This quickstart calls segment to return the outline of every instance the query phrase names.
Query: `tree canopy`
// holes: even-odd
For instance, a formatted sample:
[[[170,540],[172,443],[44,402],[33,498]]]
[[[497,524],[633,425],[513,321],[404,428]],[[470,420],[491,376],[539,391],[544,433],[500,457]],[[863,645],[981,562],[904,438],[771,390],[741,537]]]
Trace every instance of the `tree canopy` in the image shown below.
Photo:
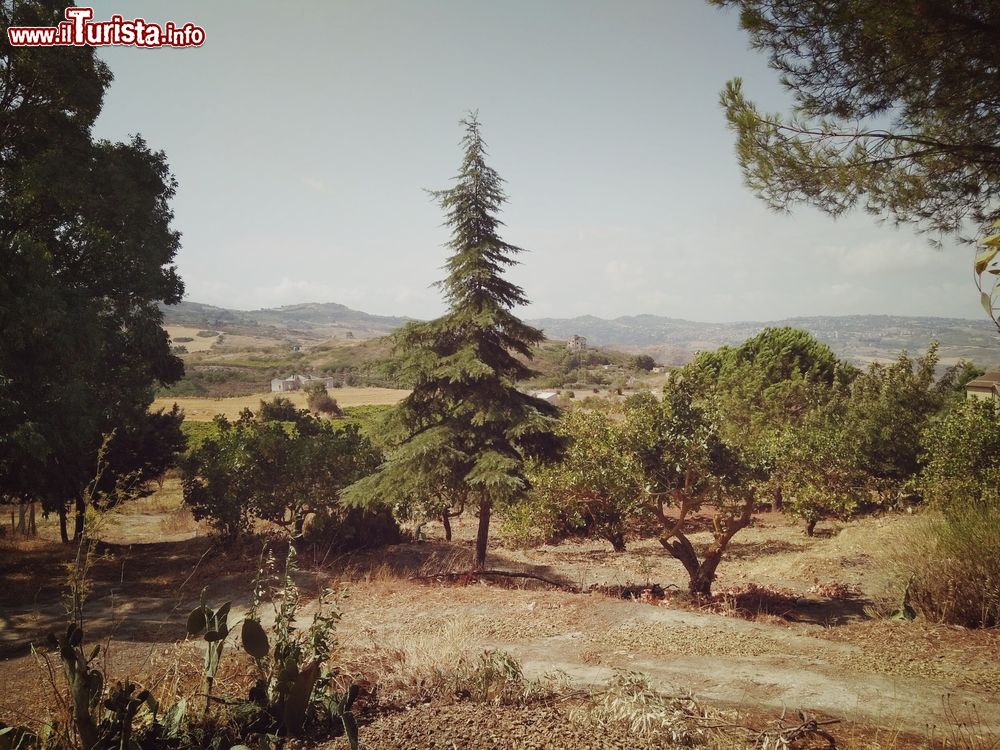
[[[178,443],[177,418],[147,414],[155,385],[180,379],[184,366],[170,351],[158,303],[178,303],[184,290],[172,263],[181,239],[171,225],[173,217],[169,204],[177,187],[162,153],[151,150],[138,135],[126,144],[92,140],[91,132],[112,75],[90,47],[49,48],[0,47],[0,299],[0,483],[7,499],[42,499],[45,509],[59,511],[63,522],[67,502],[77,501],[79,532],[83,489],[94,476],[99,450],[110,433],[123,445],[110,447],[105,480],[151,466],[148,453],[136,441],[147,438],[159,441],[152,453]],[[15,3],[0,1],[0,25],[52,25],[61,20],[65,5],[41,0]]]
[[[517,382],[534,374],[524,362],[532,357],[531,347],[543,340],[543,333],[517,319],[511,308],[528,303],[523,290],[502,276],[523,250],[501,239],[499,212],[506,199],[501,178],[486,162],[486,147],[475,114],[464,118],[463,158],[454,187],[432,193],[443,209],[452,232],[446,278],[439,283],[450,310],[434,321],[409,324],[395,335],[393,355],[387,368],[412,387],[412,391],[391,414],[386,427],[391,454],[378,473],[355,484],[344,496],[359,504],[377,500],[393,504],[406,498],[434,497],[443,490],[473,499],[480,511],[475,565],[484,565],[492,509],[494,505],[514,502],[524,496],[528,486],[524,462],[530,457],[551,458],[559,453],[562,441],[554,434],[556,407],[517,389]]]
[[[741,26],[750,33],[753,47],[764,52],[795,100],[792,117],[761,113],[744,94],[740,79],[731,80],[721,96],[728,122],[737,135],[737,150],[747,184],[772,207],[784,210],[796,203],[808,203],[836,216],[857,205],[869,212],[935,232],[951,233],[984,232],[1000,213],[1000,5],[972,0],[821,0],[805,3],[794,0],[709,0],[715,5],[739,8]]]

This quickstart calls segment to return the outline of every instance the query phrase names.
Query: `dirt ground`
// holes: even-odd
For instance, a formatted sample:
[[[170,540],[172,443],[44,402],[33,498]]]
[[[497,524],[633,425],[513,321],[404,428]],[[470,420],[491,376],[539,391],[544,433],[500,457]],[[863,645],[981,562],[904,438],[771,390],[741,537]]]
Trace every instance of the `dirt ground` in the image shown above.
[[[489,567],[526,571],[565,582],[583,593],[554,590],[527,581],[516,587],[484,581],[461,585],[434,576],[442,571],[468,569],[474,520],[459,519],[454,543],[445,543],[434,526],[423,527],[430,539],[338,559],[302,554],[302,586],[306,592],[341,583],[347,586],[338,657],[346,670],[361,672],[386,659],[416,675],[494,648],[516,656],[529,678],[558,672],[571,685],[585,690],[605,683],[620,670],[641,672],[666,694],[690,693],[708,704],[768,716],[801,709],[843,720],[844,725],[950,742],[960,730],[980,739],[967,747],[986,748],[1000,736],[1000,633],[874,617],[887,577],[879,556],[913,517],[896,514],[844,524],[824,524],[812,539],[782,515],[765,514],[737,537],[720,568],[715,591],[741,591],[751,582],[782,593],[786,607],[740,615],[735,604],[703,612],[671,593],[684,585],[683,569],[652,540],[636,540],[622,554],[599,542],[571,542],[524,551],[505,548],[499,533],[490,550]],[[111,669],[172,691],[199,672],[197,646],[183,643],[184,618],[204,587],[210,602],[234,599],[234,611],[245,605],[259,550],[252,545],[223,549],[177,505],[177,488],[168,484],[161,494],[136,503],[104,532],[86,611],[88,641],[110,641]],[[45,521],[38,542],[0,542],[0,685],[0,720],[38,718],[52,691],[44,665],[28,649],[65,620],[60,596],[71,551],[52,541],[53,526]],[[539,707],[537,716],[482,706],[413,706],[409,712],[376,717],[362,732],[367,747],[452,747],[435,743],[434,736],[456,736],[456,747],[586,747],[581,738],[550,745],[527,739],[551,724],[567,737],[574,736],[557,708]],[[615,587],[641,588],[655,584],[669,595],[653,604],[614,596]],[[511,740],[505,745],[486,742],[485,725]],[[591,747],[642,747],[612,738]]]

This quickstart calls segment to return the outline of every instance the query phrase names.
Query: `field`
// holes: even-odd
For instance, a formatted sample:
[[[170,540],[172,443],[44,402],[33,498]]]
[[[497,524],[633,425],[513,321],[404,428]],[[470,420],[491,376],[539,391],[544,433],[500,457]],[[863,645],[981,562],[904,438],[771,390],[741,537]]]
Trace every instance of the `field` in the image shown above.
[[[232,420],[237,418],[242,410],[248,408],[255,410],[259,407],[261,400],[270,400],[277,396],[288,398],[299,408],[307,408],[307,397],[303,391],[291,391],[283,393],[258,393],[251,395],[227,398],[175,397],[162,397],[155,399],[152,409],[170,409],[175,402],[184,411],[185,419],[192,421],[211,421],[216,415],[223,415]],[[406,390],[381,388],[361,388],[344,387],[329,390],[331,395],[341,407],[368,405],[389,405],[397,403],[410,392]]]
[[[333,559],[302,554],[300,583],[307,593],[342,584],[348,589],[336,658],[341,667],[400,703],[363,716],[362,738],[368,748],[663,747],[612,729],[598,741],[577,713],[583,695],[626,671],[642,673],[666,695],[691,695],[697,705],[744,725],[767,726],[786,710],[841,720],[832,730],[845,748],[995,748],[1000,734],[1000,633],[885,619],[882,596],[888,582],[879,555],[914,518],[903,513],[823,525],[812,539],[785,516],[765,514],[738,536],[720,570],[716,590],[734,592],[713,609],[695,607],[673,592],[684,584],[683,571],[652,539],[631,540],[628,552],[616,554],[604,543],[574,542],[528,550],[510,548],[499,533],[491,545],[489,566],[555,578],[573,590],[555,590],[528,580],[515,587],[490,580],[455,582],[440,573],[469,568],[474,518],[458,519],[455,542],[444,543],[436,523],[423,526],[419,541]],[[101,557],[92,571],[93,587],[85,610],[89,642],[111,643],[106,662],[114,676],[139,678],[163,692],[198,676],[198,645],[184,640],[184,618],[205,585],[209,601],[234,600],[237,611],[246,607],[258,549],[253,541],[224,548],[181,506],[178,479],[169,477],[159,493],[126,506],[102,532]],[[0,610],[0,685],[0,720],[37,718],[52,689],[38,661],[26,649],[62,621],[63,565],[74,551],[57,543],[54,522],[43,520],[38,541],[6,541],[0,548],[0,572],[7,586]],[[521,663],[526,679],[559,671],[563,697],[520,709],[474,702],[433,686],[488,649],[506,651]],[[222,683],[235,690],[244,683],[248,665],[233,656]],[[667,592],[667,597],[622,598],[645,589]],[[762,587],[756,599],[744,596],[750,582]],[[692,541],[706,543],[705,531]]]

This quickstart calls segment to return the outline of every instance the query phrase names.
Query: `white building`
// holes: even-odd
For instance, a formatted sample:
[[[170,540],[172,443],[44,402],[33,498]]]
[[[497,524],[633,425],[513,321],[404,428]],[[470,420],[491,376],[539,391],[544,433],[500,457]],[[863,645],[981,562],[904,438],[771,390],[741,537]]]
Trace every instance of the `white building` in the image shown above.
[[[338,382],[336,378],[322,377],[307,375],[296,374],[286,378],[277,378],[271,380],[271,392],[281,392],[299,390],[311,383],[316,382],[322,382],[326,388],[335,387]]]

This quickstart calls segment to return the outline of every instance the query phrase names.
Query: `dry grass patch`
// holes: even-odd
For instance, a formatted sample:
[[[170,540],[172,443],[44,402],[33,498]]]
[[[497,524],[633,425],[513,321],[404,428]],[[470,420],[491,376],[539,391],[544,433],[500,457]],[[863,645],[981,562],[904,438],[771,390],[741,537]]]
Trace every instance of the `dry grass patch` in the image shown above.
[[[301,391],[290,391],[283,393],[261,393],[244,396],[224,398],[192,397],[158,397],[151,406],[151,410],[162,409],[170,410],[175,402],[184,411],[185,419],[192,421],[212,421],[216,415],[222,415],[231,420],[237,419],[242,411],[248,408],[255,411],[259,408],[261,400],[270,400],[277,396],[290,399],[298,409],[307,409],[307,395]],[[409,390],[381,388],[344,387],[331,389],[330,393],[340,407],[368,405],[391,405],[397,403],[409,394]]]

